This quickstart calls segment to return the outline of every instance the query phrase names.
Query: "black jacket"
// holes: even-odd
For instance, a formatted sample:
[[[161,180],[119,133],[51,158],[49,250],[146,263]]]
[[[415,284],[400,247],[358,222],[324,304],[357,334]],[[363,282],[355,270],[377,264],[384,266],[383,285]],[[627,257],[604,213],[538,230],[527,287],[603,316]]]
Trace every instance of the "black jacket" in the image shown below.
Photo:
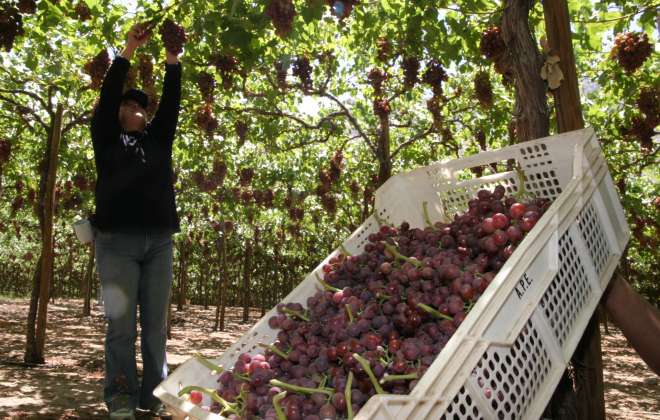
[[[106,75],[101,90],[100,100],[93,114],[91,128],[97,174],[96,192],[95,196],[96,212],[92,217],[92,224],[101,231],[118,232],[150,232],[179,231],[179,220],[177,215],[173,185],[172,148],[179,113],[181,94],[181,64],[167,65],[161,101],[154,117],[147,125],[143,133],[124,133],[120,125],[118,115],[124,82],[130,65],[128,60],[117,55]]]

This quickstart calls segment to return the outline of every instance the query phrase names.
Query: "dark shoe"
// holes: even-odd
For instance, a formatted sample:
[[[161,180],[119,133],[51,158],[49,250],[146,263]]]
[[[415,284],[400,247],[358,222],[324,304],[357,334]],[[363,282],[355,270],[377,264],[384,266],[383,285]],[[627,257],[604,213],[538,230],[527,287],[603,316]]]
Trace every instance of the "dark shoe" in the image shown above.
[[[162,419],[172,419],[173,415],[172,412],[169,411],[164,404],[160,403],[150,410],[149,409],[149,413],[152,417],[156,417]]]

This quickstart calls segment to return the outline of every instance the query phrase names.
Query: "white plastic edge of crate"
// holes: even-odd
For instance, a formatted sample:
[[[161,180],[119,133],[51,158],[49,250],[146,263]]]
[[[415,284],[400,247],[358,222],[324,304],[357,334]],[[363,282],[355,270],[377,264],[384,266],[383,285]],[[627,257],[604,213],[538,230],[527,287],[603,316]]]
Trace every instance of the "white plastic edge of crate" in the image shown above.
[[[585,162],[586,154],[581,153],[587,143],[593,141],[593,130],[588,129],[561,135],[551,139],[553,143],[563,139],[574,142],[575,149],[569,153],[573,158],[573,179],[537,225],[543,229],[534,229],[520,245],[520,249],[529,248],[523,253],[517,250],[502,268],[487,291],[480,299],[461,326],[430,368],[434,373],[425,375],[409,396],[379,396],[372,398],[358,414],[357,419],[390,417],[384,413],[385,417],[374,417],[370,414],[381,405],[395,404],[410,407],[410,398],[415,400],[414,405],[429,403],[434,405],[444,400],[437,389],[430,395],[424,385],[432,381],[435,376],[447,377],[441,388],[460,386],[454,378],[463,364],[471,366],[463,369],[468,375],[476,362],[486,349],[488,343],[478,338],[476,331],[484,330],[497,311],[497,306],[490,303],[494,298],[505,299],[517,282],[518,277],[525,269],[513,266],[524,256],[529,260],[541,252],[546,241],[537,238],[549,238],[554,233],[555,244],[560,218],[551,210],[567,200],[570,195],[567,190],[579,192],[577,199],[584,202],[585,185],[577,179],[584,167],[597,162],[600,158],[600,151],[596,142],[589,157],[590,162]],[[211,376],[209,370],[194,359],[189,359],[156,388],[153,393],[181,417],[188,416],[193,419],[220,419],[224,417],[206,411],[176,396],[180,387],[192,384],[216,388],[216,376]],[[274,335],[267,324],[267,319],[276,310],[273,309],[218,359],[213,361],[230,367],[237,355],[243,351],[261,352],[260,348],[256,346],[255,337],[260,337],[263,341],[272,342]],[[464,168],[496,162],[512,158],[511,152],[522,147],[533,147],[550,139],[545,138],[499,150],[439,164],[451,173]],[[338,249],[331,254],[286,297],[283,302],[299,301],[304,304],[304,299],[317,291],[315,273],[322,275],[321,268],[331,257],[337,254]],[[373,215],[345,241],[344,246],[351,254],[361,250],[368,234],[377,230],[379,224]],[[628,240],[620,235],[628,231],[621,208],[612,211],[623,227],[617,232],[608,231],[608,236],[617,236],[620,247]],[[377,208],[379,199],[391,185],[403,178],[414,176],[416,172],[428,170],[428,167],[393,177],[377,191]],[[441,220],[447,218],[442,207],[429,200],[429,215],[432,220]],[[413,226],[423,226],[423,219],[418,208],[405,210],[408,216],[418,215],[417,220],[407,219]],[[480,185],[487,181],[497,181],[503,174],[496,174],[467,182]],[[510,344],[525,323],[519,320],[509,336],[509,340],[504,342]],[[616,193],[608,190],[608,200],[618,204]],[[430,186],[425,195],[431,197],[438,192]],[[501,287],[507,277],[517,280],[506,282],[509,287]],[[446,388],[447,394],[453,396],[452,389]],[[590,175],[592,189],[596,180]],[[207,396],[203,404],[209,405]],[[454,375],[447,375],[451,369]],[[470,360],[464,354],[471,355]],[[461,351],[455,351],[460,346]]]

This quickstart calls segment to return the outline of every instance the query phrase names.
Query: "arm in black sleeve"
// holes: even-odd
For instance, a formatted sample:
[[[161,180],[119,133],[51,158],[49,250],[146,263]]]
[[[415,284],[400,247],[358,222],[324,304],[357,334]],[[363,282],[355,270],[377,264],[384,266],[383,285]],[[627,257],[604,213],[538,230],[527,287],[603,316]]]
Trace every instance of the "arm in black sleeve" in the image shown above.
[[[182,76],[181,63],[175,64],[167,64],[163,87],[162,97],[157,111],[151,123],[151,129],[155,131],[162,139],[172,145],[178,120],[181,97],[181,78]]]
[[[108,130],[119,126],[118,113],[122,95],[124,82],[130,66],[130,62],[126,59],[120,56],[116,56],[105,77],[102,85],[99,102],[93,113],[92,124],[92,131],[95,132]]]

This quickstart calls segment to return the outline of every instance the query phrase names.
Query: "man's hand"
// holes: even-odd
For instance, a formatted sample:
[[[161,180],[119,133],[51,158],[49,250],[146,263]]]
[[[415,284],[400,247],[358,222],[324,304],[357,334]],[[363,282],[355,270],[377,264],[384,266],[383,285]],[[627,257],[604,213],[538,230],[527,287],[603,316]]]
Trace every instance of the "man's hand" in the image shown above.
[[[173,54],[166,49],[166,63],[169,64],[176,64],[179,62],[178,57],[178,55]]]
[[[127,35],[127,39],[125,48],[120,55],[126,59],[130,59],[135,50],[146,43],[150,38],[151,34],[151,30],[145,30],[147,24],[141,24],[139,23],[132,26]]]

